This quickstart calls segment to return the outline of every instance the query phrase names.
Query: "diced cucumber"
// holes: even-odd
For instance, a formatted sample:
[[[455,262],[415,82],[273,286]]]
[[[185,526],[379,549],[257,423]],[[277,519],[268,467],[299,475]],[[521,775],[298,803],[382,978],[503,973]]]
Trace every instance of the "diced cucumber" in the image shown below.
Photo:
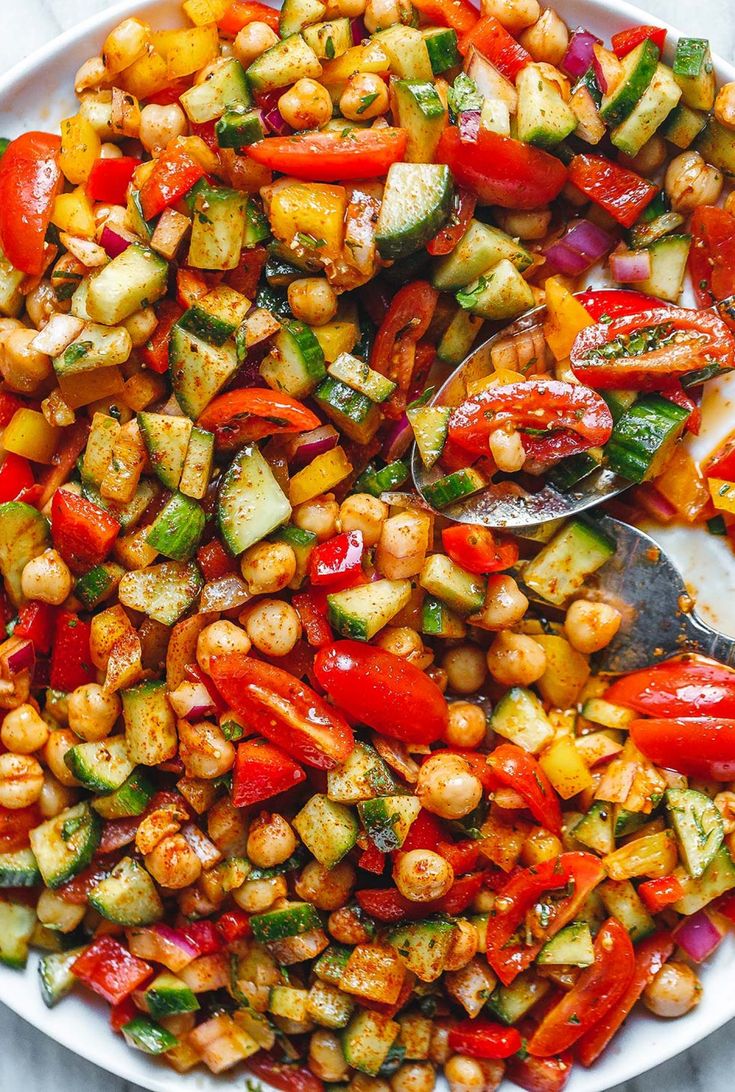
[[[678,301],[681,294],[685,278],[689,253],[691,246],[691,236],[680,234],[665,236],[656,240],[648,248],[651,259],[651,276],[638,286],[640,291],[674,302]]]
[[[615,553],[615,542],[590,519],[578,516],[564,525],[552,539],[524,569],[523,580],[526,585],[547,601],[561,606],[584,585],[585,580],[609,560]]]
[[[708,163],[730,176],[735,175],[735,143],[732,138],[732,130],[720,124],[714,117],[710,116],[704,129],[694,145],[696,149]]]
[[[234,334],[241,324],[252,303],[240,293],[224,285],[220,285],[192,304],[179,320],[179,325],[198,337],[215,345],[222,346]]]
[[[166,625],[173,625],[194,602],[202,589],[204,582],[198,566],[192,562],[174,562],[170,561],[126,573],[119,583],[118,594],[123,605],[142,612],[149,617]]]
[[[20,969],[25,966],[28,958],[30,942],[37,924],[37,916],[32,907],[2,898],[0,902],[0,963],[15,969]]]
[[[328,373],[354,390],[364,395],[375,403],[381,403],[387,400],[396,388],[396,384],[384,376],[370,368],[369,365],[348,353],[342,353],[327,368]]]
[[[23,272],[14,268],[0,249],[0,315],[13,318],[19,315],[23,306],[23,297],[20,287],[26,276]],[[59,295],[59,276],[55,281],[52,273],[52,283],[56,289],[57,299],[61,300],[63,297]],[[72,279],[72,292],[76,285]]]
[[[257,57],[246,71],[248,83],[255,92],[262,93],[290,85],[302,78],[318,78],[322,70],[319,59],[300,34],[293,33],[278,42]]]
[[[399,79],[392,84],[397,118],[396,124],[406,129],[408,134],[406,161],[416,163],[432,163],[446,120],[446,108],[432,82]]]
[[[684,869],[676,869],[674,874],[682,885],[685,893],[671,906],[676,912],[685,915],[693,915],[716,898],[735,887],[735,863],[726,847],[722,846],[717,852],[701,877],[691,877]]]
[[[159,495],[160,487],[157,481],[149,478],[141,478],[131,501],[124,504],[105,500],[96,485],[82,481],[82,496],[108,511],[118,520],[123,531],[133,528],[138,522],[152,501]]]
[[[621,838],[638,830],[646,823],[648,817],[643,813],[630,811],[619,805],[615,805],[615,825],[614,827],[616,839]]]
[[[394,25],[375,34],[373,41],[383,49],[389,58],[391,72],[398,77],[424,81],[431,80],[433,73],[426,42],[420,31],[414,28],[400,24]]]
[[[173,416],[150,412],[140,412],[137,418],[139,427],[144,440],[152,467],[164,486],[170,489],[178,488],[192,429],[192,421],[187,417]]]
[[[306,26],[321,21],[326,13],[326,4],[319,0],[284,0],[280,13],[279,24],[279,35],[283,39],[298,33]]]
[[[656,70],[660,55],[657,46],[649,39],[645,39],[623,59],[623,74],[618,83],[610,93],[603,95],[600,107],[600,116],[611,126],[618,125],[630,115],[650,84]]]
[[[583,717],[596,723],[612,729],[625,729],[637,715],[634,710],[607,701],[601,698],[590,698],[584,702],[581,712]]]
[[[124,327],[112,328],[88,321],[83,327],[79,335],[53,362],[56,376],[62,378],[73,376],[100,368],[126,363],[131,354],[132,346],[130,335]]]
[[[168,1016],[197,1011],[200,1007],[196,996],[189,986],[170,972],[162,972],[146,988],[143,994],[143,998],[146,1010],[153,1017],[157,1019]]]
[[[260,373],[268,385],[274,389],[283,391],[297,398],[306,397],[325,375],[324,355],[318,340],[310,327],[299,321],[284,321],[281,329],[273,337],[271,350],[261,364]]]
[[[358,803],[358,811],[368,836],[377,849],[386,854],[401,848],[408,834],[410,827],[418,816],[421,806],[417,797],[408,795],[401,796],[381,796]]]
[[[643,146],[654,134],[679,101],[681,97],[681,91],[670,69],[666,65],[659,64],[649,85],[638,103],[628,117],[612,130],[610,137],[613,144],[626,155],[635,156]]]
[[[327,595],[329,622],[335,630],[344,636],[360,640],[369,640],[403,609],[411,595],[411,581],[383,579]]]
[[[173,757],[177,748],[177,737],[174,713],[168,699],[165,681],[148,680],[135,687],[123,690],[121,694],[124,721],[129,756],[136,762],[144,766],[155,766]]]
[[[433,74],[440,74],[460,63],[461,59],[458,48],[457,32],[449,27],[427,27],[420,30],[427,49]]]
[[[520,140],[546,148],[552,147],[568,137],[577,128],[577,117],[562,96],[556,84],[544,76],[537,65],[529,64],[518,73],[516,87],[518,92],[517,125],[517,136]]]
[[[537,957],[538,965],[568,965],[582,967],[589,966],[594,963],[595,956],[590,928],[587,923],[577,921],[570,924],[562,929],[550,940],[546,943]]]
[[[325,795],[317,793],[313,795],[295,817],[292,822],[302,842],[323,867],[331,870],[352,849],[356,842],[359,831],[359,824],[353,811],[344,805],[336,802]]]
[[[382,202],[376,227],[376,244],[381,257],[395,261],[414,253],[426,244],[436,233],[449,215],[453,193],[452,175],[447,165],[430,163],[394,163],[389,168]]]
[[[479,611],[484,603],[487,583],[485,578],[463,569],[446,555],[437,553],[429,556],[426,560],[419,576],[419,583],[428,593],[442,600],[453,610],[464,616]]]
[[[351,953],[351,949],[332,943],[322,954],[314,965],[314,972],[319,980],[334,985],[339,985],[343,972]]]
[[[712,109],[715,100],[716,80],[709,42],[705,39],[686,37],[682,37],[678,40],[673,69],[674,78],[682,90],[682,100],[685,105],[694,109],[708,111]]]
[[[182,470],[179,486],[180,492],[186,496],[199,500],[205,497],[212,474],[214,459],[215,438],[213,433],[195,426],[192,430]]]
[[[330,374],[322,381],[314,392],[315,400],[348,438],[360,444],[367,444],[375,434],[381,423],[381,416],[378,406],[364,394],[354,389]]]
[[[388,767],[370,744],[357,741],[355,747],[343,764],[327,772],[327,794],[330,800],[345,804],[353,804],[383,795],[388,796],[395,791],[396,785]]]
[[[534,305],[533,290],[510,259],[504,258],[476,281],[459,290],[456,294],[456,298],[461,307],[482,318],[497,321],[514,318]]]
[[[36,886],[41,880],[41,875],[34,855],[31,849],[27,848],[14,851],[0,853],[0,888],[27,887]]]
[[[82,947],[62,952],[45,954],[39,961],[38,967],[42,999],[47,1007],[51,1008],[71,992],[77,980],[71,969],[72,965],[83,951]]]
[[[446,639],[457,638],[463,638],[466,634],[466,625],[458,615],[449,609],[441,599],[427,595],[422,603],[422,627],[421,632],[427,635],[442,637]]]
[[[408,480],[410,473],[407,463],[401,459],[379,468],[373,463],[369,464],[356,481],[353,492],[366,492],[376,497],[380,497],[383,492],[391,492],[401,487]]]
[[[238,555],[255,543],[261,540],[290,518],[291,505],[276,480],[268,463],[255,445],[246,445],[240,451],[225,474],[218,498],[217,515],[220,531],[226,544],[233,554]]]
[[[268,135],[268,131],[264,124],[262,114],[259,109],[250,109],[234,107],[228,107],[218,121],[216,127],[217,140],[220,147],[240,150],[262,139]]]
[[[83,742],[75,745],[65,752],[64,761],[72,774],[87,788],[98,793],[108,793],[120,788],[133,771],[134,766],[129,757],[124,736],[116,736],[96,742]]]
[[[241,63],[234,57],[228,57],[223,59],[209,70],[207,78],[203,82],[195,84],[181,95],[179,100],[190,121],[195,124],[203,124],[220,118],[227,108],[235,104],[246,107],[252,102],[247,81]]]
[[[446,442],[448,430],[448,424],[452,409],[448,406],[420,406],[407,409],[407,414],[422,461],[426,467],[430,469],[440,457]]]
[[[632,940],[636,942],[655,931],[656,923],[646,909],[631,882],[627,880],[623,881],[606,880],[597,889],[608,913],[617,919],[627,930]]]
[[[612,470],[637,483],[653,478],[661,471],[668,461],[677,442],[683,433],[689,414],[688,410],[678,406],[656,394],[647,394],[640,397],[615,423],[611,437],[605,448],[607,463]]]
[[[302,32],[303,38],[320,60],[331,60],[344,54],[353,46],[353,41],[351,24],[349,18],[338,18],[306,26]]]
[[[111,873],[92,888],[88,895],[88,901],[93,908],[106,919],[116,924],[127,926],[141,926],[150,924],[161,919],[164,912],[162,903],[153,881],[146,869],[131,857],[124,857],[113,869]]]
[[[498,986],[493,993],[488,1003],[488,1007],[504,1024],[513,1025],[531,1010],[551,989],[551,983],[549,979],[540,977],[535,971],[528,971],[518,976],[510,986]]]
[[[304,989],[285,986],[271,987],[268,1005],[268,1011],[278,1017],[302,1023],[307,1021],[308,992]]]
[[[595,801],[587,812],[572,830],[573,838],[602,855],[606,855],[614,851],[615,847],[614,820],[614,809],[612,805],[601,801]]]
[[[375,1077],[384,1063],[400,1031],[400,1025],[395,1021],[377,1012],[362,1009],[357,1013],[343,1033],[342,1040],[343,1051],[348,1064],[359,1071]]]
[[[144,769],[136,768],[117,790],[107,795],[95,798],[92,802],[92,806],[99,815],[108,820],[131,817],[143,814],[155,792],[155,787],[149,776]]]
[[[107,326],[117,326],[137,311],[152,305],[167,293],[169,264],[154,251],[138,243],[133,243],[89,279],[86,297],[86,310],[91,320]]]
[[[172,329],[169,351],[170,373],[173,390],[180,408],[194,421],[198,418],[209,403],[236,372],[239,366],[234,345],[230,343],[220,346],[214,346],[190,333],[177,324]]]
[[[146,542],[164,556],[176,561],[185,561],[192,557],[202,537],[206,521],[205,513],[200,505],[194,500],[178,492],[174,492],[158,514],[146,537]]]
[[[686,105],[681,103],[674,108],[660,127],[661,136],[682,150],[690,147],[703,130],[707,122],[707,117],[704,112],[692,109]]]
[[[318,542],[317,536],[311,532],[289,524],[278,529],[271,538],[275,541],[280,541],[288,543],[294,552],[296,559],[296,572],[288,587],[298,589],[302,585],[307,573],[310,556]]]
[[[38,509],[21,501],[11,501],[0,504],[0,569],[9,598],[15,606],[20,606],[24,599],[21,584],[22,572],[28,562],[43,553],[50,543],[49,526],[47,519]]]
[[[410,922],[390,931],[387,936],[387,940],[397,951],[409,971],[413,972],[421,982],[433,982],[439,979],[445,968],[445,964],[452,942],[452,936],[455,930],[454,923],[446,919],[439,918],[416,922]]]
[[[317,979],[311,986],[308,992],[307,1003],[307,1017],[324,1027],[332,1029],[344,1028],[349,1022],[355,1007],[354,1000],[334,985],[321,981]]]
[[[209,270],[227,270],[236,268],[240,261],[245,231],[247,196],[241,191],[199,183],[194,191],[192,227],[187,261],[189,266]]]
[[[587,452],[581,452],[576,455],[569,456],[554,465],[547,473],[547,479],[554,488],[563,493],[572,491],[579,483],[600,466],[602,459],[601,451],[596,458],[595,453]]]
[[[179,1041],[175,1036],[161,1025],[141,1014],[136,1016],[122,1027],[121,1031],[126,1042],[129,1046],[149,1055],[156,1056],[172,1050],[178,1045]]]
[[[88,865],[99,843],[101,832],[101,821],[85,802],[66,809],[53,818],[41,824],[30,832],[31,848],[46,886],[52,889],[58,888],[76,875]]]
[[[695,789],[668,789],[665,795],[666,805],[673,828],[678,840],[681,857],[690,876],[699,879],[709,867],[723,842],[725,833],[721,814],[711,799]]]
[[[462,362],[469,354],[483,324],[483,319],[459,307],[441,338],[437,348],[437,357],[445,363],[456,366]]]
[[[463,237],[451,253],[435,262],[431,277],[434,287],[444,291],[453,291],[464,287],[476,280],[503,259],[508,258],[521,273],[532,264],[533,258],[529,251],[501,230],[473,219]]]
[[[423,496],[432,507],[439,509],[443,509],[453,504],[487,488],[488,480],[480,471],[473,467],[468,467],[453,472],[423,486]]]
[[[538,753],[551,742],[555,734],[554,728],[549,720],[539,699],[532,691],[521,687],[512,687],[493,708],[490,724],[495,732],[531,753]]]
[[[321,928],[321,921],[317,912],[311,904],[302,902],[294,902],[285,907],[252,916],[250,920],[254,939],[261,943],[268,943],[299,935]]]

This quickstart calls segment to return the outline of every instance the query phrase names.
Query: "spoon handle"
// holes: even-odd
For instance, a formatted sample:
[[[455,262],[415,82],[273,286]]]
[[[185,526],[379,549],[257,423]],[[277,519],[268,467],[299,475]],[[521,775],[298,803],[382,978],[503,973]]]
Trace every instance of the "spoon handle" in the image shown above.
[[[697,651],[728,666],[735,666],[735,638],[731,637],[716,630],[695,614],[688,614],[686,618],[686,642]]]

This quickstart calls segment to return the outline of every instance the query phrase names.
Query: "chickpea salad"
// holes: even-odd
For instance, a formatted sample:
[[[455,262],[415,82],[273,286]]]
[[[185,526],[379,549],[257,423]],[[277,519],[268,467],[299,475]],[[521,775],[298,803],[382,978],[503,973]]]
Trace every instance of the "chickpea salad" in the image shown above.
[[[594,661],[620,630],[621,610],[594,597],[594,575],[616,552],[595,513],[567,521],[542,544],[450,520],[451,505],[482,489],[531,489],[541,480],[564,492],[604,465],[633,483],[614,514],[686,522],[735,541],[735,443],[725,443],[700,466],[683,439],[699,429],[702,385],[735,367],[735,202],[724,181],[735,172],[735,84],[717,89],[707,41],[683,36],[672,51],[658,26],[629,27],[605,43],[528,0],[291,0],[278,11],[255,0],[185,0],[181,27],[157,31],[135,17],[122,21],[75,76],[80,108],[53,133],[30,132],[0,145],[0,897],[0,962],[22,970],[34,950],[45,1004],[85,990],[108,1003],[112,1033],[178,1071],[238,1072],[283,1092],[430,1092],[444,1075],[452,1092],[492,1092],[506,1078],[530,1092],[560,1092],[576,1066],[592,1066],[639,1002],[659,1018],[684,1017],[702,996],[698,972],[735,922],[735,671],[688,655],[613,680]],[[546,304],[538,327],[494,341],[491,369],[456,407],[435,406],[432,394],[477,344],[525,311]],[[410,487],[408,457],[412,443],[435,476],[424,498]],[[601,262],[618,289],[588,290],[587,273]],[[700,309],[680,306],[689,281]]]

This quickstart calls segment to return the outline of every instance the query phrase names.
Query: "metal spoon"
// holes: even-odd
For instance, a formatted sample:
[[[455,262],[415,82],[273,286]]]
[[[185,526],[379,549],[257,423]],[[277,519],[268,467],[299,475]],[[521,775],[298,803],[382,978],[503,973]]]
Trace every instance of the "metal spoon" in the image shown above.
[[[442,514],[453,520],[520,532],[528,526],[566,518],[600,503],[630,487],[630,481],[604,468],[593,471],[568,492],[561,493],[547,483],[535,494],[518,487],[511,491],[492,485],[485,490],[442,510]],[[545,305],[528,312],[509,326],[495,334],[473,351],[445,382],[431,400],[431,404],[457,406],[468,397],[467,386],[473,382],[495,371],[491,358],[491,350],[496,343],[541,326],[546,316]],[[437,467],[427,471],[414,445],[412,464],[414,484],[423,497],[425,487],[446,473]]]
[[[593,597],[616,606],[624,614],[620,630],[609,646],[595,657],[594,666],[598,672],[609,674],[625,673],[654,664],[686,651],[697,652],[729,665],[735,665],[735,639],[712,628],[692,608],[692,601],[680,572],[669,557],[652,538],[640,530],[607,516],[594,519],[616,541],[616,553],[585,585]]]

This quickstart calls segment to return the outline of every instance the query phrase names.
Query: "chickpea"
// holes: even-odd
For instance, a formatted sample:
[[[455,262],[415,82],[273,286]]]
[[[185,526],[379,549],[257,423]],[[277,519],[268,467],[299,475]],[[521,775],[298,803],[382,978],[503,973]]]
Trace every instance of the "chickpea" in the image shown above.
[[[337,311],[337,297],[335,291],[325,278],[317,277],[305,277],[296,280],[289,284],[287,292],[288,301],[295,318],[314,326],[321,326],[333,319]]]
[[[103,82],[107,80],[108,76],[102,56],[95,56],[85,61],[77,71],[75,76],[74,83],[75,93],[80,96],[84,91],[96,88]]]
[[[97,683],[87,683],[77,688],[69,695],[68,710],[69,726],[75,734],[85,741],[98,741],[107,737],[112,731],[121,712],[121,701],[116,693],[110,693]]]
[[[335,941],[342,944],[351,945],[366,943],[370,940],[370,932],[358,916],[355,910],[349,907],[343,907],[333,911],[329,917],[327,927],[329,932]]]
[[[318,128],[331,119],[333,110],[332,100],[326,88],[314,79],[304,78],[298,80],[290,89],[279,97],[278,108],[285,122],[297,131]]]
[[[714,799],[714,803],[722,817],[725,834],[729,835],[735,832],[735,792],[729,791],[718,792]]]
[[[253,822],[249,831],[247,843],[247,855],[253,864],[261,868],[270,868],[284,863],[296,851],[297,839],[288,821],[281,814],[262,812]]]
[[[542,14],[538,0],[481,0],[481,10],[483,16],[492,15],[496,17],[502,25],[514,35],[537,22]]]
[[[335,17],[358,18],[364,14],[366,6],[366,0],[329,0],[328,5],[328,13],[327,17],[331,19]]]
[[[332,537],[336,532],[336,523],[340,508],[332,494],[327,494],[313,499],[300,505],[294,509],[292,518],[295,525],[316,535],[317,539],[322,542]]]
[[[373,73],[362,73],[358,72],[349,77],[345,89],[340,98],[339,105],[340,112],[345,118],[355,121],[367,121],[382,115],[386,113],[389,107],[389,100],[387,87],[385,81]]]
[[[63,934],[71,932],[79,926],[85,915],[87,908],[84,904],[79,906],[69,902],[50,890],[44,889],[39,897],[36,910],[39,922],[43,925]]]
[[[54,289],[49,279],[43,279],[25,298],[26,310],[29,318],[38,331],[47,324],[50,317],[59,310],[59,306]]]
[[[432,1023],[430,1035],[429,1054],[430,1060],[436,1065],[444,1066],[450,1057],[449,1038],[449,1027],[445,1024]]]
[[[301,623],[298,613],[289,603],[274,599],[264,599],[256,604],[247,616],[246,627],[248,636],[258,651],[270,656],[278,657],[287,655],[294,647],[301,636]]]
[[[605,603],[580,599],[574,601],[567,610],[564,625],[565,632],[573,647],[584,654],[589,654],[599,651],[607,646],[619,630],[622,620],[622,614],[617,608]]]
[[[235,758],[235,748],[231,742],[227,740],[218,726],[207,722],[200,722],[195,725],[181,719],[179,723],[179,752],[188,776],[206,779],[213,779],[222,776],[232,768]]]
[[[356,882],[355,869],[349,861],[343,861],[331,869],[327,869],[317,861],[310,861],[305,867],[296,881],[295,889],[300,898],[312,903],[319,909],[327,911],[337,910],[345,904]]]
[[[106,159],[117,159],[123,157],[122,149],[116,144],[110,142],[106,142],[101,145],[100,149],[99,158]]]
[[[474,924],[466,919],[459,919],[451,937],[451,941],[444,968],[447,971],[456,971],[466,966],[474,957],[477,953],[478,947],[478,937],[477,930]]]
[[[164,838],[144,859],[146,868],[157,882],[162,886],[176,890],[187,887],[196,882],[202,871],[201,862],[182,834],[177,833]]]
[[[50,357],[32,348],[31,345],[38,331],[22,327],[11,331],[4,340],[3,351],[0,355],[0,371],[10,389],[23,393],[35,393],[42,384],[52,376],[53,370]]]
[[[274,30],[264,22],[254,21],[245,26],[237,35],[233,44],[233,53],[245,69],[259,56],[278,42],[278,37]]]
[[[39,799],[43,786],[43,770],[39,762],[31,756],[8,752],[0,755],[0,806],[14,810],[29,806]]]
[[[723,85],[720,89],[716,97],[714,105],[714,113],[716,118],[721,124],[729,129],[735,129],[735,82],[731,82]]]
[[[347,1087],[347,1092],[391,1092],[390,1086],[387,1081],[381,1078],[368,1076],[362,1073],[356,1073]]]
[[[239,888],[232,892],[232,898],[240,908],[251,914],[262,913],[268,910],[277,899],[285,897],[288,889],[286,879],[282,874],[267,879],[247,881]]]
[[[217,799],[207,813],[207,827],[208,835],[222,853],[229,857],[245,855],[247,842],[247,826],[243,811],[234,807],[227,796]]]
[[[460,694],[471,694],[477,692],[484,682],[487,674],[485,660],[481,649],[474,645],[467,644],[458,646],[446,652],[442,661],[442,666],[447,674],[447,685],[450,690]]]
[[[230,653],[241,653],[247,656],[251,647],[251,641],[243,629],[227,619],[222,619],[208,625],[198,636],[196,648],[196,658],[199,666],[204,672],[209,672],[212,658]]]
[[[449,704],[446,739],[450,746],[473,749],[479,746],[485,739],[487,732],[487,719],[484,711],[480,706],[472,703],[457,701]]]
[[[662,137],[654,134],[641,148],[635,156],[620,155],[619,159],[622,164],[643,175],[653,175],[661,168],[668,158],[668,153],[666,144]]]
[[[555,859],[563,852],[563,847],[559,838],[543,828],[539,827],[534,829],[529,835],[524,843],[521,853],[521,862],[528,867],[540,864],[546,861]]]
[[[507,233],[524,240],[535,241],[543,239],[548,231],[552,216],[551,211],[546,208],[531,210],[500,210],[496,213],[495,218],[502,229]]]
[[[400,9],[398,0],[367,0],[364,15],[364,21],[368,31],[372,34],[379,30],[395,25],[401,21]]]
[[[556,12],[549,8],[543,11],[537,21],[522,32],[519,40],[535,61],[548,63],[556,66],[560,63],[566,52],[569,42],[569,32],[566,24]]]
[[[60,554],[54,549],[48,549],[39,556],[31,560],[24,566],[21,576],[21,585],[24,596],[30,599],[36,599],[54,606],[60,606],[70,595],[73,585],[73,580],[69,569]]]
[[[698,206],[716,204],[722,191],[724,179],[720,171],[705,162],[702,156],[696,151],[688,150],[676,157],[670,162],[665,175],[665,190],[670,199],[673,210],[684,214],[690,212]]]
[[[728,194],[724,203],[724,207],[726,211],[730,213],[731,215],[735,215],[735,190],[733,190]]]
[[[67,767],[64,758],[67,751],[79,742],[79,738],[70,729],[58,729],[51,731],[43,752],[43,758],[50,771],[61,784],[68,787],[78,786],[79,782]]]
[[[309,1067],[314,1074],[323,1081],[332,1082],[342,1081],[346,1076],[349,1067],[343,1053],[340,1041],[334,1033],[326,1029],[319,1029],[311,1037],[309,1047]]]
[[[421,766],[415,791],[425,809],[446,819],[459,819],[471,813],[478,805],[482,797],[482,785],[478,778],[471,773],[469,765],[463,757],[458,755],[439,751],[435,753]]]
[[[130,335],[133,348],[141,348],[150,339],[158,324],[158,317],[152,307],[147,307],[135,312],[125,320],[123,325]]]
[[[519,685],[527,686],[539,679],[546,669],[546,657],[543,648],[531,637],[502,630],[497,636],[487,652],[487,666],[494,679],[507,686]]]
[[[188,121],[182,108],[176,103],[166,105],[148,104],[141,110],[139,138],[145,149],[152,155],[156,156],[160,154],[169,143],[177,137],[186,135],[188,131]]]
[[[661,968],[643,992],[643,1000],[647,1008],[659,1017],[674,1018],[684,1015],[695,1007],[701,999],[702,987],[697,974],[690,966],[682,962],[670,961]]]
[[[28,703],[24,703],[6,714],[0,730],[0,738],[7,750],[19,754],[27,755],[39,750],[46,744],[49,734],[49,727],[34,707]]]
[[[430,850],[416,849],[399,855],[393,869],[393,878],[399,890],[404,897],[415,902],[430,902],[445,895],[454,882],[454,873],[450,864],[438,854]]]
[[[474,623],[488,630],[502,630],[517,624],[524,616],[528,608],[528,599],[520,589],[514,578],[506,574],[493,574],[488,577],[485,601],[481,612],[470,620]]]
[[[136,849],[145,856],[153,852],[157,845],[167,837],[179,833],[182,822],[186,820],[188,813],[182,805],[169,804],[151,810],[142,819],[136,831],[135,840]]]
[[[366,493],[358,493],[347,497],[340,507],[338,519],[340,528],[344,532],[358,530],[362,532],[365,547],[375,546],[379,540],[383,524],[388,517],[389,511],[388,507],[382,500]]]
[[[45,771],[43,785],[39,799],[40,812],[44,819],[53,818],[67,808],[76,803],[77,796],[74,790],[64,785],[49,771]]]
[[[287,587],[296,574],[297,564],[295,552],[289,544],[284,542],[261,542],[248,549],[241,558],[241,573],[248,585],[248,589],[252,595],[263,594],[273,594]]]
[[[457,1054],[451,1057],[447,1062],[444,1069],[444,1073],[449,1086],[450,1092],[485,1092],[486,1086],[483,1069],[479,1062],[471,1057]]]
[[[511,473],[521,470],[525,462],[526,456],[519,431],[512,429],[495,429],[490,435],[488,443],[491,454],[499,470],[505,473]]]
[[[420,634],[410,627],[400,627],[386,626],[380,633],[376,641],[377,645],[399,657],[407,660],[422,669],[430,663],[434,656],[424,645]]]
[[[430,1063],[413,1061],[402,1065],[390,1079],[390,1085],[392,1092],[432,1092],[436,1084],[436,1077],[434,1069]]]

